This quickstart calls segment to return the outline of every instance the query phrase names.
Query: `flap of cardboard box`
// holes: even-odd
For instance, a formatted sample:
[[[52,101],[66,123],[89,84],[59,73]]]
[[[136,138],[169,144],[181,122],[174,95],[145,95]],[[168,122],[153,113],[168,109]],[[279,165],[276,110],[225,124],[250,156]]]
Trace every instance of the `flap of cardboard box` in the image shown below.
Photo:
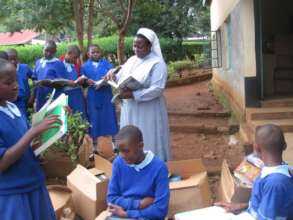
[[[82,190],[85,195],[93,200],[96,200],[96,189],[97,183],[98,183],[102,182],[97,178],[88,170],[84,167],[78,164],[76,168],[67,176],[67,182],[69,182],[77,188]]]
[[[98,155],[95,155],[95,168],[96,168],[105,172],[108,178],[110,178],[112,174],[112,166],[111,162],[110,162],[107,160]]]
[[[182,177],[182,179],[186,179],[198,173],[205,172],[206,170],[206,169],[203,164],[201,159],[192,159],[188,160],[170,161],[167,164],[170,173],[171,173],[175,175],[178,175]]]
[[[226,160],[224,160],[222,164],[221,177],[221,179],[219,187],[219,191],[221,200],[228,202],[238,203],[247,202],[249,201],[250,194],[251,192],[251,188],[241,187],[243,186],[238,186],[235,182],[234,178],[230,171],[229,167]]]
[[[179,181],[175,182],[171,182],[169,183],[169,187],[171,190],[178,189],[186,188],[191,187],[197,186],[203,183],[203,182],[207,176],[207,172],[203,172],[190,176],[189,178]]]
[[[53,206],[55,212],[58,218],[59,217],[60,217],[62,213],[61,212],[64,207],[69,201],[70,200],[72,191],[67,187],[66,186],[58,185],[48,185],[47,187]]]

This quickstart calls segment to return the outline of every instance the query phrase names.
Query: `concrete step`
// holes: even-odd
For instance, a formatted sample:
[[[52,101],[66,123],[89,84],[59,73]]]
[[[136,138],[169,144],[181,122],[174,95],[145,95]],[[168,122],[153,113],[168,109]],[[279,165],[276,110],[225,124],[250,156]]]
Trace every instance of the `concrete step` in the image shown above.
[[[201,124],[181,123],[170,123],[169,126],[171,132],[191,133],[195,133],[212,134],[233,134],[239,131],[239,126],[235,124],[231,125],[220,126]]]
[[[247,108],[247,119],[250,120],[268,120],[273,119],[271,120],[278,119],[293,119],[293,107],[283,107],[267,108],[261,107],[263,108]]]
[[[272,108],[273,107],[293,107],[293,97],[284,97],[286,98],[281,97],[279,98],[273,98],[265,100],[261,102],[261,106],[264,107]]]
[[[254,129],[258,126],[266,124],[274,124],[280,126],[284,132],[293,132],[293,119],[273,119],[271,120],[259,120],[251,121],[251,125],[252,125]]]

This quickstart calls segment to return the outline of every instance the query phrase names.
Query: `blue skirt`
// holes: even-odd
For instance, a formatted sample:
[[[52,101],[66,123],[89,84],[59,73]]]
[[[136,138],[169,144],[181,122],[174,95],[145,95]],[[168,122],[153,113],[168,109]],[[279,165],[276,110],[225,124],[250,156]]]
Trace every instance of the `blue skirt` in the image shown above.
[[[18,194],[4,195],[0,195],[0,219],[3,220],[57,220],[54,211],[48,192],[44,183],[40,187],[33,191],[25,193]]]

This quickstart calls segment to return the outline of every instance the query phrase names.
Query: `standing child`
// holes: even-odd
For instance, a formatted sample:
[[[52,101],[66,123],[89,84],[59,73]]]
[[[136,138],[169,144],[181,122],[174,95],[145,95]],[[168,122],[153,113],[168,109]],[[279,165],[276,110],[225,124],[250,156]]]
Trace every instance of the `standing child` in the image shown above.
[[[91,125],[90,130],[90,135],[93,140],[93,153],[90,157],[92,160],[94,153],[98,153],[97,138],[101,136],[114,135],[118,132],[117,122],[114,105],[111,103],[112,95],[113,97],[111,87],[107,85],[97,89],[92,85],[88,90],[87,99],[87,105],[89,121]],[[108,62],[104,57],[103,59],[99,46],[95,45],[91,45],[89,48],[88,54],[89,60],[81,67],[81,74],[86,76],[89,80],[89,82],[93,85],[94,81],[102,79],[108,71],[112,68],[112,64]]]
[[[50,220],[56,220],[55,214],[45,184],[45,179],[38,161],[34,155],[33,150],[30,144],[32,140],[40,135],[44,131],[49,128],[56,127],[56,123],[61,123],[55,115],[46,118],[40,123],[30,128],[29,127],[25,118],[14,104],[10,102],[17,98],[18,90],[15,67],[7,61],[0,59],[0,148],[0,212],[1,220],[31,220],[35,219]]]
[[[51,40],[47,41],[44,47],[43,53],[44,57],[38,60],[37,60],[32,78],[35,80],[52,79],[60,78],[61,79],[67,79],[67,72],[64,65],[60,60],[55,57],[54,58],[56,51],[57,47],[55,42]],[[35,92],[36,102],[36,111],[37,111],[46,103],[49,93],[53,92],[52,91],[52,88],[46,87],[37,87],[34,92]],[[61,94],[62,90],[63,89],[57,89],[55,94],[55,98],[59,96]]]
[[[75,85],[74,81],[77,80],[78,76],[77,72],[75,68],[74,64],[76,61],[80,56],[80,51],[78,47],[74,45],[69,47],[68,47],[67,51],[64,57],[64,61],[63,62],[67,71],[67,75],[69,80],[72,80],[72,87],[65,87],[64,91],[68,96],[68,103],[69,107],[74,111],[72,112],[80,112],[83,118],[86,119],[86,115],[85,100],[81,87]]]
[[[27,107],[30,96],[29,78],[33,77],[32,76],[32,71],[28,65],[19,63],[17,51],[15,49],[11,48],[6,51],[8,58],[9,62],[13,64],[16,68],[17,78],[19,90],[17,99],[14,103],[25,117],[28,117]]]

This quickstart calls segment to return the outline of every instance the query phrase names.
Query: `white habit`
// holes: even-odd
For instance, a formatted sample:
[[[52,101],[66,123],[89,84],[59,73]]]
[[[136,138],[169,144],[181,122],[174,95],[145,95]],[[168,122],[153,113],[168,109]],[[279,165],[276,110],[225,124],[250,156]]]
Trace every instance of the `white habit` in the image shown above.
[[[170,159],[170,149],[169,132],[168,119],[165,100],[163,93],[167,79],[167,68],[163,58],[152,52],[143,58],[138,58],[136,55],[129,58],[117,75],[118,83],[122,80],[131,75],[136,77],[143,86],[143,88],[133,92],[134,99],[123,99],[121,106],[121,111],[120,126],[121,128],[127,125],[133,125],[139,127],[143,133],[144,145],[144,149],[152,151],[155,155],[159,156],[162,160],[166,161]]]

